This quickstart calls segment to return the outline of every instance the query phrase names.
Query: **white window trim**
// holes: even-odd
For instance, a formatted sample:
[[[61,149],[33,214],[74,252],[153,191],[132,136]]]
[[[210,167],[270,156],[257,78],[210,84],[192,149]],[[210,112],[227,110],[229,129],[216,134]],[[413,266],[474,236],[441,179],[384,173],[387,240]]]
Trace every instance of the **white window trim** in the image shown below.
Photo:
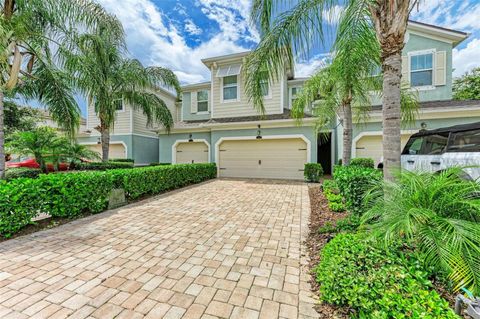
[[[293,96],[292,92],[295,87],[297,90],[296,96],[298,94],[298,90],[303,88],[301,87],[303,86],[291,86],[289,89],[289,109],[292,109],[293,105]]]
[[[237,99],[224,100],[224,94],[223,96],[224,87],[223,83],[224,79],[222,76],[221,80],[221,101],[222,104],[239,102],[240,100],[240,86],[239,75],[236,75],[237,79]]]
[[[408,76],[410,85],[412,89],[415,89],[420,91],[433,90],[436,88],[435,85],[435,80],[436,58],[436,49],[427,49],[429,50],[424,50],[414,51],[408,52],[408,60],[409,72]],[[424,55],[427,54],[432,54],[432,85],[418,86],[413,86],[412,83],[411,76],[412,72],[411,67],[411,57],[414,56],[420,55]],[[426,69],[424,70],[428,70],[430,69]],[[415,70],[418,71],[420,70]]]
[[[267,99],[272,99],[272,84],[270,80],[267,80],[268,86],[268,94],[263,96],[264,99],[269,100]]]
[[[197,102],[197,112],[194,114],[201,114],[199,115],[205,114],[209,114],[210,108],[210,101],[209,97],[210,93],[209,93],[208,89],[202,89],[204,90],[199,90],[195,92],[195,93],[197,97],[196,104]],[[207,102],[207,111],[198,111],[199,109],[199,103],[201,102]],[[199,92],[200,92],[203,91],[207,92],[207,99],[205,100],[199,100],[198,98]]]

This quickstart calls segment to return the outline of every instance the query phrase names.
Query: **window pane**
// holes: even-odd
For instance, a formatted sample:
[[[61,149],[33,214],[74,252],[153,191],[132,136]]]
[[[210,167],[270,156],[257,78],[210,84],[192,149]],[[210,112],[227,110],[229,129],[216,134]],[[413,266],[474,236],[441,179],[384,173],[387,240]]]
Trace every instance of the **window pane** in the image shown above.
[[[416,71],[411,73],[411,86],[415,87],[416,86],[425,86],[432,85],[433,81],[432,80],[433,73],[430,69],[430,71]]]
[[[413,71],[417,70],[432,69],[433,65],[433,55],[434,54],[430,53],[429,54],[417,55],[411,56],[411,70]]]
[[[118,111],[122,111],[123,109],[123,101],[121,100],[115,100],[114,102],[115,106],[115,110]]]
[[[268,96],[269,94],[269,86],[268,82],[263,82],[259,85],[261,85],[262,95],[264,96]]]
[[[198,102],[197,105],[197,112],[208,112],[208,101],[204,102]]]
[[[207,101],[208,99],[208,91],[204,90],[197,92],[197,101]]]
[[[294,86],[291,90],[292,97],[294,97],[297,93],[297,88],[295,87]]]
[[[228,100],[237,99],[237,88],[236,86],[234,87],[225,87],[223,90],[223,98],[224,100]]]
[[[235,84],[237,84],[237,76],[235,75],[233,76],[228,76],[223,78],[223,85],[225,86]]]
[[[420,152],[423,142],[423,137],[418,137],[414,138],[410,138],[405,147],[402,153],[402,154],[407,155],[418,155]]]
[[[448,138],[448,134],[437,134],[433,135],[425,136],[424,141],[425,139],[424,146],[424,150],[421,154],[430,155],[434,155],[441,154],[444,152],[447,145]]]
[[[449,151],[456,152],[480,152],[480,130],[473,130],[475,131],[460,132],[452,134],[452,141],[449,147]]]

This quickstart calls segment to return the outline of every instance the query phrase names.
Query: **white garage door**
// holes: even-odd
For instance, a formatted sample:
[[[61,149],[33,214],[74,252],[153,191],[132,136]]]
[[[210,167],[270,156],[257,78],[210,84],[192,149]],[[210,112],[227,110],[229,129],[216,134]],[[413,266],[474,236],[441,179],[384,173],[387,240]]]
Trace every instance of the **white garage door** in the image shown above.
[[[381,134],[377,136],[365,136],[359,139],[356,144],[356,157],[360,157],[373,158],[375,162],[375,166],[379,165],[383,155],[382,138]],[[411,134],[405,134],[401,136],[402,151],[409,138]]]
[[[203,142],[184,142],[186,143],[181,143],[177,145],[176,150],[176,163],[182,164],[189,163],[208,163],[208,146]]]
[[[109,149],[109,159],[123,159],[127,157],[125,147],[121,144],[110,144]],[[102,149],[100,144],[96,144],[94,145],[87,145],[89,149],[90,149],[96,152],[101,156],[102,154]]]
[[[290,139],[272,139],[250,140],[242,140],[224,141],[219,146],[219,177],[263,178],[288,179],[303,179],[304,164],[307,163],[307,146],[306,142],[298,138]]]

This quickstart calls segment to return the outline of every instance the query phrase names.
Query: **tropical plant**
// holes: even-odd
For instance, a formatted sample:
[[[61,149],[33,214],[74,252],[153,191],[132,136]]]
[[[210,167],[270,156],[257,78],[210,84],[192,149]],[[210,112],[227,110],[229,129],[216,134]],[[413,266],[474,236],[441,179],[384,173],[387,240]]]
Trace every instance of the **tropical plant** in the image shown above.
[[[75,84],[87,98],[89,105],[93,104],[94,110],[100,120],[100,124],[96,129],[101,133],[102,155],[103,161],[107,161],[110,141],[110,133],[114,126],[117,110],[120,104],[124,103],[134,110],[141,110],[147,118],[147,125],[158,123],[163,124],[168,131],[173,123],[173,118],[166,104],[155,92],[163,87],[174,89],[180,95],[180,87],[177,77],[171,70],[161,67],[145,67],[137,60],[125,58],[125,45],[123,35],[111,33],[107,30],[100,28],[95,33],[87,34],[82,34],[75,36],[75,45],[71,47],[65,47],[61,50],[65,58],[65,67],[75,75],[74,80]]]
[[[253,102],[255,108],[264,113],[262,84],[267,80],[278,81],[293,64],[295,55],[306,56],[314,48],[322,45],[324,41],[324,27],[325,17],[332,17],[335,10],[340,6],[345,6],[345,12],[340,23],[346,31],[356,29],[355,25],[360,24],[374,29],[380,48],[380,63],[383,76],[383,149],[385,173],[385,179],[393,178],[390,172],[392,168],[399,167],[400,163],[401,142],[400,138],[401,116],[401,52],[403,48],[408,16],[419,0],[350,0],[346,1],[334,0],[299,0],[294,4],[281,0],[253,0],[251,16],[253,23],[259,26],[262,38],[258,46],[248,58],[244,71],[246,78],[246,92]],[[357,50],[369,49],[368,46],[357,46]],[[359,39],[365,41],[370,39]]]
[[[96,152],[88,148],[87,146],[79,144],[76,142],[65,144],[64,149],[64,154],[65,158],[69,161],[69,169],[75,169],[78,164],[84,160],[100,160],[100,155]]]
[[[477,67],[458,78],[454,79],[453,86],[453,98],[457,100],[471,100],[480,99],[480,67]]]
[[[394,242],[402,241],[417,248],[425,257],[425,263],[439,271],[447,273],[455,286],[456,290],[465,287],[479,294],[480,290],[480,223],[480,187],[476,182],[464,180],[459,177],[463,175],[461,168],[452,168],[438,173],[408,172],[396,173],[397,182],[385,181],[365,197],[370,208],[363,216],[362,223],[367,226],[373,235],[388,245]]]
[[[31,131],[18,132],[13,135],[10,142],[7,144],[7,148],[10,152],[21,155],[32,155],[40,166],[43,173],[48,173],[47,164],[47,158],[52,156],[52,151],[58,143],[58,137],[54,129],[47,127],[39,127]]]
[[[1,72],[0,81],[0,180],[4,175],[5,166],[4,155],[4,97],[20,94],[28,98],[35,98],[47,107],[53,119],[63,128],[72,135],[79,123],[80,111],[73,96],[71,87],[68,83],[68,77],[54,64],[52,48],[57,48],[60,41],[68,41],[70,30],[75,29],[80,22],[82,29],[86,30],[91,27],[102,25],[108,26],[111,31],[115,29],[110,16],[106,14],[102,7],[91,0],[5,0],[0,2],[0,68]]]

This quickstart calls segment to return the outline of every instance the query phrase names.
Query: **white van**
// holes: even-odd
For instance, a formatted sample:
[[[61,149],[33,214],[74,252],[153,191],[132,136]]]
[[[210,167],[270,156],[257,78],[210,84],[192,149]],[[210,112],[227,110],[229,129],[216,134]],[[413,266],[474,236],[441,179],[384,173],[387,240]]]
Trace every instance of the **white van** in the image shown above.
[[[471,166],[479,166],[477,167],[469,167],[463,169],[469,179],[477,180],[480,176],[480,122],[469,124],[459,125],[432,130],[423,130],[411,136],[404,149],[401,156],[401,164],[403,169],[414,171],[438,172],[450,167],[458,166],[462,167]]]

